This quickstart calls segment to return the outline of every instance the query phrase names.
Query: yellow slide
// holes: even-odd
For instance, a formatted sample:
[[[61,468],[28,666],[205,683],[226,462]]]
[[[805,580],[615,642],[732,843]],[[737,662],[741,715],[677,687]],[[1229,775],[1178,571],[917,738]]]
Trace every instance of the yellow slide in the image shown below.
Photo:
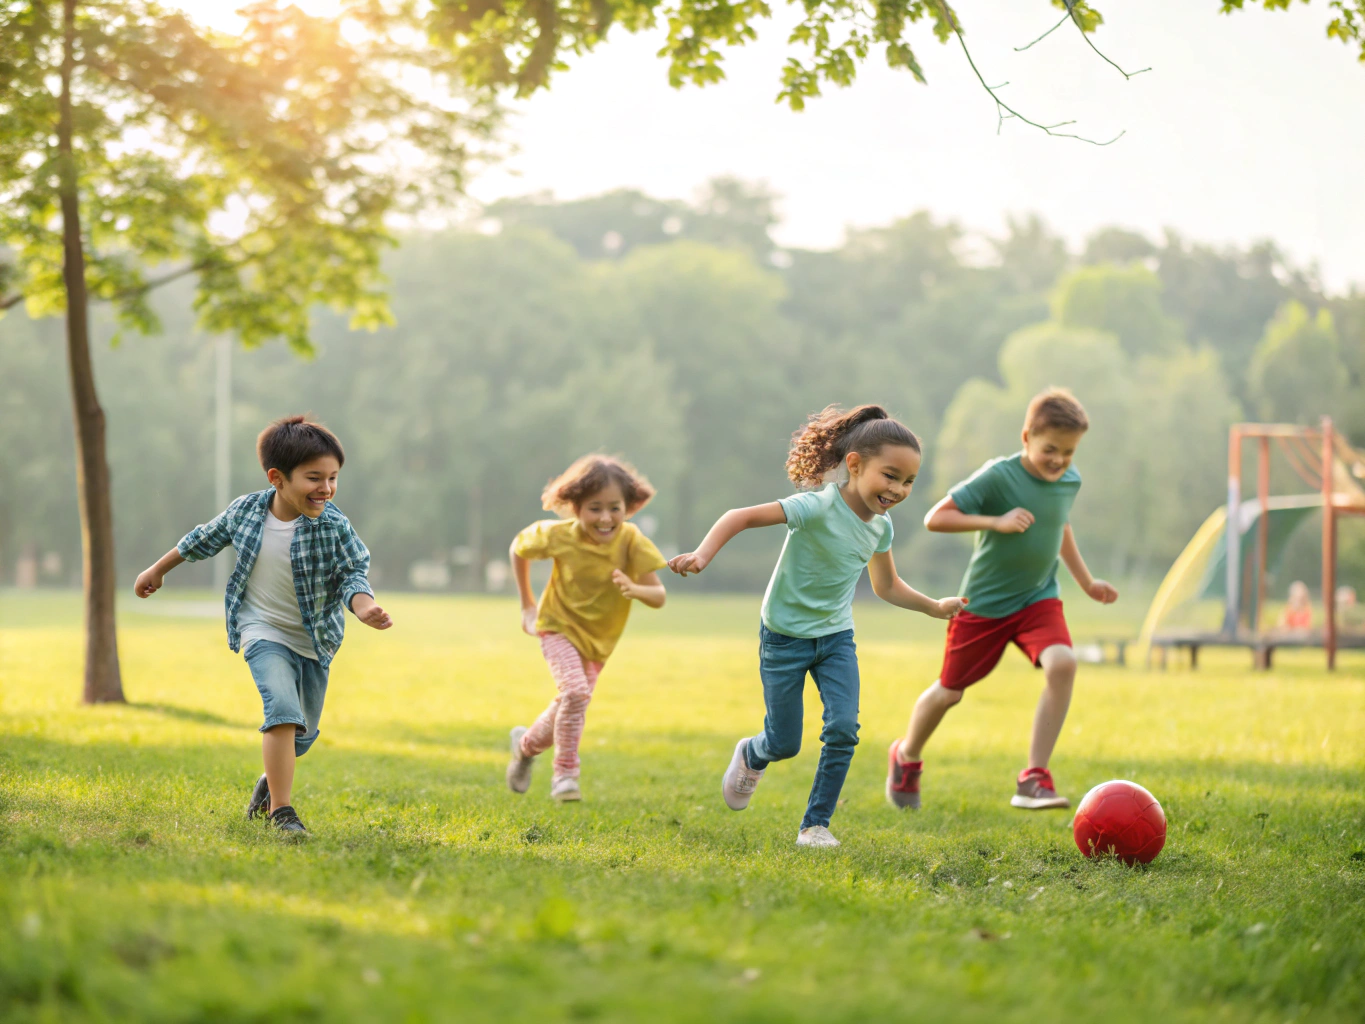
[[[1149,649],[1151,638],[1165,613],[1172,607],[1188,598],[1200,581],[1208,559],[1226,523],[1226,508],[1220,507],[1207,518],[1175,561],[1163,580],[1150,606],[1140,633],[1138,645],[1144,653]]]

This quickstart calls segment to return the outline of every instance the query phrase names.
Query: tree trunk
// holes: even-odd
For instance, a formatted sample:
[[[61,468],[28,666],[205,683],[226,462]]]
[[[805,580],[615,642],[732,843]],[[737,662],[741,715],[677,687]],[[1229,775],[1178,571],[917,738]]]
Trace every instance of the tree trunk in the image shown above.
[[[89,347],[88,301],[78,200],[78,179],[72,141],[73,131],[71,87],[75,62],[75,0],[63,0],[64,50],[62,67],[58,140],[61,168],[59,189],[64,247],[63,274],[67,303],[66,332],[75,425],[78,497],[82,536],[86,644],[84,702],[124,702],[117,648],[114,601],[116,580],[112,519],[111,487],[105,447],[105,418],[96,393]]]

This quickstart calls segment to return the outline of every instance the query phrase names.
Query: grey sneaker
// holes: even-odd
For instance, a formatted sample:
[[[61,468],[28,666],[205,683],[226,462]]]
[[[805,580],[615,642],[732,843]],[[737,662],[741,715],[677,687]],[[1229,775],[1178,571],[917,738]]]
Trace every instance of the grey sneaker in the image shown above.
[[[752,795],[764,773],[762,770],[754,770],[748,767],[745,758],[745,747],[749,741],[746,737],[737,743],[731,760],[724,774],[722,790],[725,803],[731,810],[740,811],[747,807]]]
[[[251,795],[246,811],[248,819],[255,819],[258,815],[263,817],[268,814],[269,800],[269,789],[266,775],[262,774],[256,782]]]
[[[509,789],[516,793],[526,793],[530,786],[534,758],[524,756],[521,751],[521,740],[528,731],[527,727],[517,726],[510,731],[510,758],[506,771],[506,779]]]
[[[800,830],[795,845],[805,847],[837,847],[841,845],[825,826],[812,826]]]
[[[551,794],[552,798],[558,802],[572,802],[581,800],[581,792],[578,778],[567,776],[556,776],[552,779]]]
[[[297,815],[292,806],[287,805],[277,809],[270,814],[269,823],[282,832],[296,836],[307,835],[308,831]]]
[[[1017,780],[1017,791],[1010,801],[1012,806],[1023,809],[1037,809],[1066,808],[1070,806],[1069,800],[1057,793],[1049,769],[1040,767],[1031,767],[1020,773]]]

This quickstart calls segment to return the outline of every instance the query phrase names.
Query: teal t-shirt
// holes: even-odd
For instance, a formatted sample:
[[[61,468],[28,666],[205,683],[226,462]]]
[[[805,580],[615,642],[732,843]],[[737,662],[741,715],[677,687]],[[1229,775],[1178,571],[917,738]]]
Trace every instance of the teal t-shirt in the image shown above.
[[[797,638],[817,638],[853,628],[852,602],[858,579],[873,554],[891,550],[893,535],[892,522],[886,514],[877,514],[867,523],[854,513],[839,492],[838,484],[830,483],[818,491],[802,492],[780,500],[789,531],[762,604],[762,621],[772,631]]]
[[[962,586],[962,595],[969,599],[967,611],[987,618],[1004,618],[1036,602],[1060,596],[1056,570],[1065,527],[1082,479],[1073,465],[1057,482],[1047,482],[1032,475],[1022,466],[1022,452],[988,461],[976,473],[950,490],[949,495],[959,510],[968,515],[1000,516],[1020,506],[1033,514],[1036,521],[1023,533],[1004,534],[993,531],[979,531]]]

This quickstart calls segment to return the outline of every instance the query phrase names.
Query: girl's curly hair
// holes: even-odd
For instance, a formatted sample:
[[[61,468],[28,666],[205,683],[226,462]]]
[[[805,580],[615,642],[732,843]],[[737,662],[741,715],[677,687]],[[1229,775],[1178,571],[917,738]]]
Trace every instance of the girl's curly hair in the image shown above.
[[[626,506],[626,515],[632,515],[644,507],[654,496],[655,490],[648,480],[629,464],[614,457],[598,454],[591,454],[579,458],[562,473],[548,483],[542,493],[542,504],[544,509],[566,517],[575,513],[587,499],[613,483],[620,487]]]
[[[879,405],[867,404],[845,411],[833,404],[811,415],[805,425],[794,433],[786,465],[788,476],[796,486],[818,487],[828,472],[842,464],[848,453],[856,451],[864,458],[875,456],[885,445],[900,445],[921,452],[920,440],[911,430],[893,418]]]

